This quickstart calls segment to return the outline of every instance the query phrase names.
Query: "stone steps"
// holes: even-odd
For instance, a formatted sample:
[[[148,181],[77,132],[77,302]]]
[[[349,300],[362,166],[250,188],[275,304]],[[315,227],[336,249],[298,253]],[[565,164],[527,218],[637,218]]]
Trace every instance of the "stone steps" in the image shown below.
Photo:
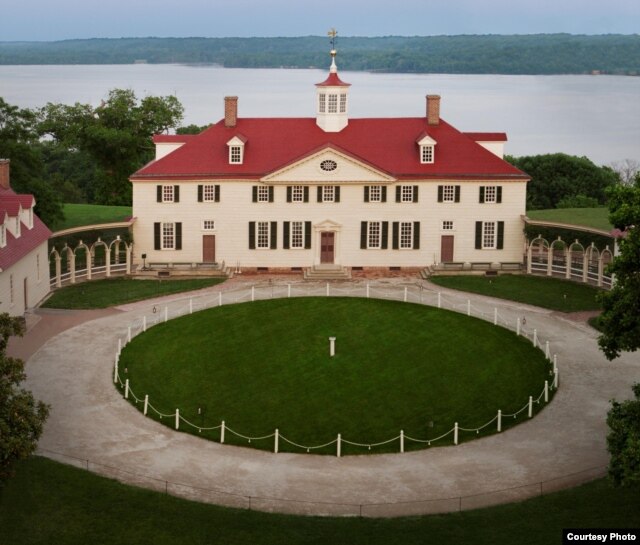
[[[312,267],[305,269],[303,274],[305,280],[347,280],[351,278],[350,270],[346,267],[334,265],[317,265]]]

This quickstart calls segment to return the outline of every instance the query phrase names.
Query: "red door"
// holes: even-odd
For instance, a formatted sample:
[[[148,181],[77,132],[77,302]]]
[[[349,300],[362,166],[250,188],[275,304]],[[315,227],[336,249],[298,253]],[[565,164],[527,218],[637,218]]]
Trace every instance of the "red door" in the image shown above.
[[[321,232],[321,253],[320,260],[321,264],[334,264],[334,251],[335,243],[334,245],[335,236],[335,232]]]
[[[215,235],[203,235],[203,263],[215,263]]]
[[[442,235],[441,238],[441,262],[453,262],[454,258],[454,235]]]

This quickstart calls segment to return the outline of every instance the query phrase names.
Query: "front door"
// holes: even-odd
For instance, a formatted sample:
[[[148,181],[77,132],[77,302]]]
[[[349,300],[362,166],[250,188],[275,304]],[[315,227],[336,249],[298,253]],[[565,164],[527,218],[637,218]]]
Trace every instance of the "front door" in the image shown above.
[[[334,264],[335,232],[321,232],[321,245],[320,252],[321,250],[320,260],[321,264]]]
[[[203,235],[203,245],[202,243],[203,251],[203,263],[215,263],[215,235]]]
[[[441,238],[441,262],[453,262],[454,258],[454,235],[442,235]]]

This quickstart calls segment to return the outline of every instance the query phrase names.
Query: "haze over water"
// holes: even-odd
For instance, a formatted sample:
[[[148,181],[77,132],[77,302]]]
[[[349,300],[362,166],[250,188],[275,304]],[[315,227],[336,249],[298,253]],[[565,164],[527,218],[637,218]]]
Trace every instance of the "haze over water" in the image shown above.
[[[425,94],[442,95],[441,116],[461,131],[507,132],[506,154],[520,155],[561,152],[588,157],[597,163],[606,164],[628,158],[640,160],[640,78],[616,76],[516,76],[482,75],[379,74],[340,71],[341,79],[350,83],[350,117],[412,117],[425,115]],[[49,102],[98,104],[112,88],[132,88],[138,96],[175,94],[185,108],[184,126],[192,123],[202,125],[218,121],[223,115],[223,96],[239,95],[239,117],[313,117],[315,113],[315,84],[324,80],[329,70],[268,69],[233,69],[210,66],[142,65],[95,65],[0,66],[0,96],[10,104],[22,107],[40,107]]]

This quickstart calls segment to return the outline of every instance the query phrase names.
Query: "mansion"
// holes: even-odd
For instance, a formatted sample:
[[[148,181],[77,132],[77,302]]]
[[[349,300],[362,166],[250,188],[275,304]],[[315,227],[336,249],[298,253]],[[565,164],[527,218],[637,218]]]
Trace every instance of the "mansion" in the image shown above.
[[[328,268],[364,270],[418,269],[443,263],[522,263],[524,244],[523,222],[528,176],[503,160],[504,133],[462,133],[440,117],[440,95],[427,95],[423,116],[407,118],[349,118],[349,84],[339,79],[334,50],[328,79],[315,85],[315,118],[245,118],[239,115],[237,97],[224,98],[224,118],[197,135],[156,135],[156,159],[132,174],[135,262],[141,266],[143,253],[147,263],[178,264],[224,263],[238,270],[298,271]]]

